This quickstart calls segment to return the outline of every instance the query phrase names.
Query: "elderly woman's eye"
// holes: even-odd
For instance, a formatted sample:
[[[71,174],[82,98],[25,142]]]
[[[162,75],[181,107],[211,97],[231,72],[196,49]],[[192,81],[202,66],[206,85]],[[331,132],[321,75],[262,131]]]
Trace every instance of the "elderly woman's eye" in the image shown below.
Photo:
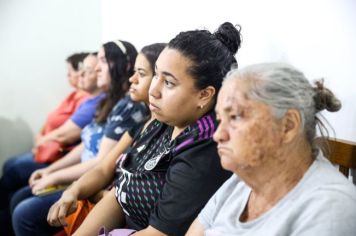
[[[230,120],[236,121],[237,120],[241,119],[243,117],[243,113],[241,112],[237,112],[239,113],[232,114],[229,116]]]
[[[230,120],[235,120],[237,117],[237,115],[230,115],[229,119],[230,117]]]

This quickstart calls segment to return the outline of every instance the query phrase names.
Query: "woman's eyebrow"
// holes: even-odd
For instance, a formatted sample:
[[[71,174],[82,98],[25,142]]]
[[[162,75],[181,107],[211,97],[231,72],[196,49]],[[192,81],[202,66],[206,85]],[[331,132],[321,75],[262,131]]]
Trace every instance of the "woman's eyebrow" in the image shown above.
[[[174,80],[179,81],[174,75],[168,72],[162,72],[163,75],[167,77],[168,77],[168,76],[173,78]]]

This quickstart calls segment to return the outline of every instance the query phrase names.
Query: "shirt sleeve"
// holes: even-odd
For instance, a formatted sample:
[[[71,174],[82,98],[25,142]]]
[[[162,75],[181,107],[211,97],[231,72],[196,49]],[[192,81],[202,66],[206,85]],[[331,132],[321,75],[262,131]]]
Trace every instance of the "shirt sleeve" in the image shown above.
[[[78,126],[82,129],[92,121],[95,115],[97,105],[100,100],[101,97],[95,97],[97,98],[87,100],[82,103],[71,117],[71,120]]]
[[[197,144],[197,145],[177,155],[172,161],[166,176],[166,181],[156,205],[150,217],[149,224],[155,228],[169,235],[183,235],[187,230],[200,211],[215,192],[231,174],[222,169],[216,148],[216,144],[210,140]]]
[[[131,138],[136,139],[137,136],[138,138],[138,134],[139,136],[144,126],[144,122],[142,122],[142,123],[134,125],[133,127],[129,128],[128,132]]]
[[[116,105],[113,109],[112,114],[108,118],[108,123],[105,128],[105,137],[115,140],[119,140],[124,133],[137,125],[141,125],[145,120],[147,116],[147,109],[143,104],[134,102],[127,98],[125,98]]]

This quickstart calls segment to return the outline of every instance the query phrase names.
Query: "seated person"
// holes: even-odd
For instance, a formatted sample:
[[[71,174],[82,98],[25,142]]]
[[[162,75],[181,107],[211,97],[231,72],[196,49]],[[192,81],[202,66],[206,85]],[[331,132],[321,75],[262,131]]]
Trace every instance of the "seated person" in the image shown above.
[[[325,109],[332,112],[337,111],[341,108],[341,102],[320,82],[313,88],[303,74],[290,65],[276,63],[252,65],[241,70],[232,70],[228,75],[219,94],[216,110],[220,123],[213,139],[218,143],[218,151],[222,166],[226,169],[234,172],[233,176],[221,187],[209,201],[190,228],[187,235],[306,235],[321,235],[325,236],[346,235],[356,235],[356,188],[321,155],[313,144],[317,125],[324,127],[319,118],[319,112]]]
[[[39,191],[50,186],[65,184],[69,184],[98,163],[99,159],[105,156],[109,150],[113,147],[124,132],[129,128],[144,121],[147,109],[144,104],[133,102],[129,96],[125,96],[129,86],[129,78],[133,72],[133,66],[137,53],[133,45],[127,42],[110,42],[103,45],[98,54],[98,62],[96,69],[98,75],[97,86],[106,92],[105,96],[98,106],[95,119],[82,130],[82,143],[74,149],[66,156],[44,169],[40,169],[33,173],[30,179],[30,187],[25,187],[16,192],[11,200],[11,209],[13,212],[13,224],[16,235],[37,235],[50,234],[58,229],[49,227],[46,221],[47,212],[50,206],[59,199],[61,192],[54,193],[46,196],[32,196],[31,191],[36,194]],[[85,73],[91,73],[89,70]]]
[[[85,64],[88,66],[95,66],[86,52],[85,53],[75,54],[67,58],[68,80],[75,89],[55,110],[48,115],[46,122],[40,133],[36,138],[37,141],[54,132],[62,133],[68,132],[70,140],[64,135],[61,140],[69,144],[77,141],[80,137],[78,130],[79,130],[89,123],[88,118],[91,120],[93,118],[96,104],[99,98],[91,98],[99,91],[95,83],[91,88],[81,86],[78,81],[80,77],[80,65],[87,56]],[[24,154],[11,158],[5,162],[0,180],[0,189],[1,195],[0,199],[1,209],[0,219],[2,219],[3,215],[7,215],[9,205],[9,201],[13,193],[22,187],[28,185],[28,180],[32,172],[37,169],[46,167],[51,162],[65,153],[58,150],[60,146],[55,144],[43,145],[34,148],[30,151]],[[51,153],[56,154],[53,159],[50,154],[47,155],[51,160],[43,160],[44,153]]]
[[[84,209],[78,208],[77,211],[89,211],[97,201],[101,199],[102,195],[108,191],[106,190],[102,191],[106,186],[110,187],[115,175],[115,164],[118,158],[132,143],[134,138],[141,133],[144,128],[142,124],[129,129],[120,139],[117,144],[104,159],[100,160],[100,163],[91,170],[87,172],[71,185],[71,187],[64,191],[61,198],[51,207],[53,212],[57,212],[57,209],[62,208],[68,209],[71,206],[77,206],[77,204],[83,204],[86,208]],[[154,69],[155,63],[159,55],[166,45],[163,43],[155,43],[157,44],[148,45],[142,48],[136,59],[135,66],[135,72],[130,79],[131,85],[129,89],[131,98],[136,101],[144,101],[148,107],[148,89],[151,83],[154,73]],[[73,233],[83,220],[86,214],[82,212],[75,213],[77,214],[81,214],[80,217],[73,219],[65,228],[67,235]],[[53,217],[60,218],[64,218],[69,211],[60,211],[61,216],[54,215]],[[146,122],[145,127],[152,121],[153,117]],[[78,198],[84,200],[90,199],[87,201],[77,202]],[[71,218],[76,216],[70,216]]]
[[[116,186],[96,204],[74,235],[97,235],[101,226],[105,226],[109,230],[118,227],[127,227],[138,231],[135,235],[181,235],[185,233],[191,223],[211,196],[231,174],[220,167],[216,146],[212,139],[217,124],[215,119],[214,108],[217,91],[221,88],[222,79],[236,60],[234,56],[240,45],[240,32],[230,23],[225,23],[219,27],[217,32],[213,34],[206,30],[198,30],[183,32],[177,35],[162,52],[156,61],[155,74],[150,87],[149,94],[150,109],[155,119],[147,127],[134,141],[128,152],[121,157],[118,166],[119,175],[116,181]],[[62,218],[50,217],[53,213],[49,212],[49,224],[60,226],[65,223]]]

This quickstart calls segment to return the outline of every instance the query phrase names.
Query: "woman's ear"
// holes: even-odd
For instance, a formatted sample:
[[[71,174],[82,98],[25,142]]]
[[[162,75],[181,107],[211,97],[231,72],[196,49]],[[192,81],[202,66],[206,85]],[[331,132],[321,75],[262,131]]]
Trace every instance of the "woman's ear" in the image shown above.
[[[204,107],[213,99],[216,92],[215,88],[213,86],[209,86],[200,91],[199,94],[199,98],[198,107],[202,108]]]
[[[282,125],[283,123],[283,129],[284,137],[283,142],[285,143],[289,143],[294,140],[296,136],[300,133],[302,123],[300,114],[297,110],[293,109],[289,109],[286,113],[283,118]]]

